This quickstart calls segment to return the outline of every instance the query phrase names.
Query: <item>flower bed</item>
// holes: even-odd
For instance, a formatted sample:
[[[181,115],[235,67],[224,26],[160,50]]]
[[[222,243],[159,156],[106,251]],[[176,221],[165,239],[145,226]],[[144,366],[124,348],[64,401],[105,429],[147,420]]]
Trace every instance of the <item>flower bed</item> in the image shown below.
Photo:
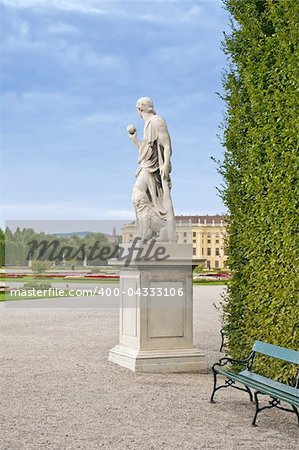
[[[228,279],[232,276],[228,273],[209,273],[205,274],[197,274],[198,277],[203,278],[223,278]]]
[[[119,277],[119,275],[111,275],[103,274],[100,274],[96,275],[85,275],[85,278],[98,279],[102,279],[100,278],[105,279],[118,279]]]
[[[74,278],[78,278],[83,277],[81,278],[96,279],[118,279],[120,275],[112,274],[94,274],[78,273],[74,274],[73,272],[68,272],[66,273],[54,273],[48,274],[50,273],[40,274],[30,274],[26,273],[22,274],[11,274],[13,273],[5,274],[0,274],[0,279],[3,278],[9,278],[13,279],[24,278],[60,278],[62,279],[67,278],[67,279]]]

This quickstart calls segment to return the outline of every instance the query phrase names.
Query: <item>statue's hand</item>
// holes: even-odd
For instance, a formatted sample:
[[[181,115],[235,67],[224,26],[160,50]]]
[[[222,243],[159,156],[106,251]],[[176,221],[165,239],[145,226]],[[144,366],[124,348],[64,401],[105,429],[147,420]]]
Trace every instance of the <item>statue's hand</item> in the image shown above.
[[[137,138],[137,130],[135,126],[131,124],[127,126],[127,131],[132,142],[134,143],[138,150],[139,150],[142,143],[143,142],[139,142]]]
[[[137,130],[135,126],[131,124],[127,126],[127,131],[129,135],[133,140],[136,139],[137,135]]]
[[[137,131],[136,131],[132,134],[133,133],[129,133],[129,136],[131,140],[135,143],[137,140]]]

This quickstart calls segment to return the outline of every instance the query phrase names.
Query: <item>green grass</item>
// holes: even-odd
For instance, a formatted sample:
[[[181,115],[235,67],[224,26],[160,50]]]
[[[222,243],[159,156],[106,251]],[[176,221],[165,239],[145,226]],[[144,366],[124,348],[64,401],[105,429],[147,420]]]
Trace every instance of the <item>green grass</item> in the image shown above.
[[[51,295],[37,296],[39,295],[25,297],[27,296],[11,296],[7,293],[1,292],[0,295],[0,302],[16,300],[28,300],[32,299],[53,298],[58,298],[54,296],[56,295]],[[209,286],[212,285],[223,285],[223,286],[227,285],[227,281],[225,282],[220,280],[218,281],[208,281],[202,280],[200,281],[193,281],[193,285]],[[63,290],[63,295],[59,296],[60,297],[71,297],[67,294],[69,294],[69,290]],[[114,284],[118,283],[118,280],[108,280]],[[28,278],[24,278],[24,280],[28,281]],[[96,281],[100,282],[98,280],[94,280],[92,281]],[[59,279],[59,281],[64,281],[60,279]],[[103,282],[107,284],[107,281]],[[72,295],[73,298],[76,295]],[[7,281],[8,281],[12,279],[8,279]],[[75,280],[78,281],[80,280]]]
[[[193,281],[193,285],[227,285],[227,281],[221,280],[205,281],[207,280],[196,280],[198,281]]]
[[[57,296],[48,294],[49,295],[46,294],[41,296],[37,295],[27,296],[29,297],[23,296],[10,296],[8,292],[5,293],[1,292],[0,295],[0,302],[10,301],[21,300],[29,300],[38,299],[53,298],[57,298]],[[70,297],[69,292],[69,290],[63,290],[63,295],[59,295],[59,297],[63,298],[64,297]],[[76,295],[72,295],[71,297],[76,297]]]
[[[31,277],[9,278],[0,278],[0,283],[3,282],[9,283],[10,282],[17,282],[42,281],[56,282],[69,283],[88,283],[92,282],[99,283],[111,283],[115,284],[119,283],[119,279],[101,279],[89,278],[91,279],[83,278],[65,278],[55,277],[51,278],[47,277],[37,277],[39,278]],[[210,280],[212,281],[204,280],[194,280],[193,283],[195,285],[199,284],[202,285],[218,285],[227,284],[228,280]]]

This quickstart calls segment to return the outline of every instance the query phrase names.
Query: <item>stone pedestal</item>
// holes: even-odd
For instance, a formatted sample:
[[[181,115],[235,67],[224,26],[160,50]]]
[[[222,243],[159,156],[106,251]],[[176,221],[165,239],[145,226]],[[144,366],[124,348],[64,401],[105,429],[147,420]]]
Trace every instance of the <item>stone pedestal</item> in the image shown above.
[[[110,264],[120,266],[120,288],[121,296],[119,344],[109,351],[109,361],[113,362],[136,372],[197,372],[206,373],[207,366],[204,354],[193,346],[193,305],[192,282],[192,246],[186,244],[180,245],[172,243],[156,243],[150,255],[155,253],[156,248],[163,246],[168,257],[162,261],[136,259],[136,250],[128,267],[124,266],[124,261],[110,260]],[[129,246],[122,246],[127,250]]]

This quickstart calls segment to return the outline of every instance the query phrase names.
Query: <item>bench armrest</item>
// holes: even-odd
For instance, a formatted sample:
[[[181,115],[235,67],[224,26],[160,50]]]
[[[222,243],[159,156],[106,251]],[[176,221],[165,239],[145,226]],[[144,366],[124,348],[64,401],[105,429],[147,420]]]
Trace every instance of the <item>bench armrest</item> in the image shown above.
[[[240,360],[233,359],[228,357],[224,357],[222,358],[211,367],[214,368],[214,366],[219,366],[221,367],[226,365],[230,363],[230,364],[235,365],[243,365],[246,367],[251,366],[252,364],[253,359],[254,355],[254,352],[251,352],[249,356],[247,358]]]

